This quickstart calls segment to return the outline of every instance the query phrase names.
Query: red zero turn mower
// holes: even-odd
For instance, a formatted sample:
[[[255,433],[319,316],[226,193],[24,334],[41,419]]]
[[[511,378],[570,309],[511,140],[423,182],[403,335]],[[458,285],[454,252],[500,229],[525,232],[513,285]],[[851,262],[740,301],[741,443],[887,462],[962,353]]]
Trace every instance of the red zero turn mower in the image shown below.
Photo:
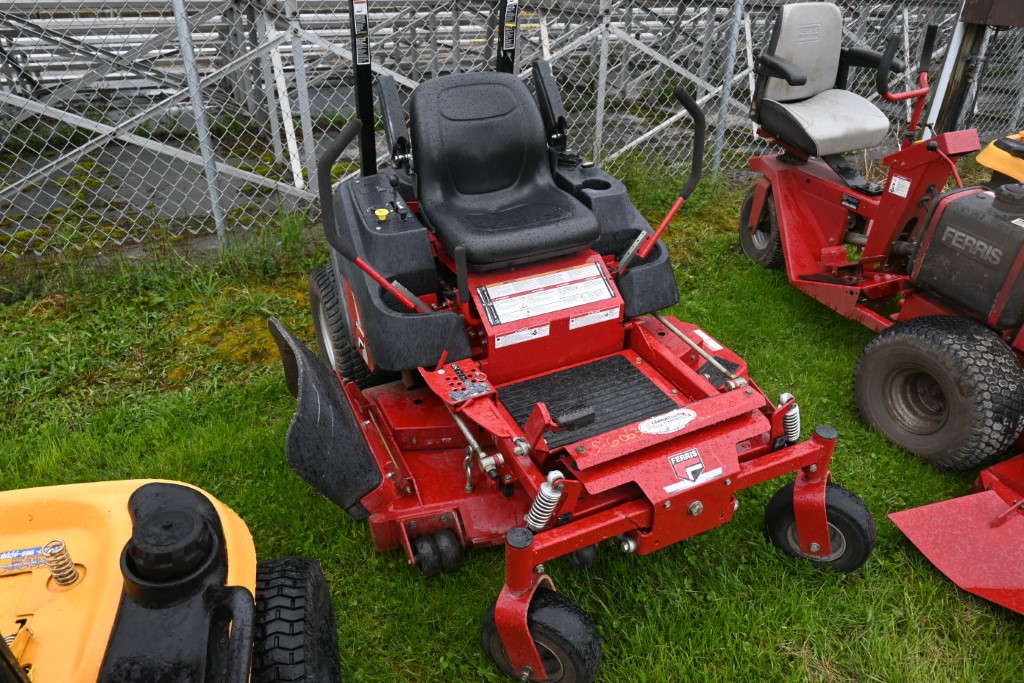
[[[594,624],[572,601],[556,592],[543,564],[564,555],[580,566],[592,565],[600,542],[614,538],[623,551],[645,555],[730,521],[739,491],[794,471],[798,477],[774,496],[766,511],[767,534],[783,552],[847,572],[860,568],[874,548],[874,521],[859,498],[830,482],[829,463],[836,444],[836,430],[823,425],[801,443],[798,406],[789,393],[776,405],[749,379],[744,361],[696,326],[654,312],[678,302],[677,286],[661,233],[700,178],[704,115],[682,88],[675,92],[696,123],[692,176],[658,231],[647,225],[618,180],[566,148],[566,116],[548,63],[536,62],[532,72],[537,97],[511,72],[444,75],[421,84],[412,94],[410,133],[392,79],[381,75],[376,82],[394,168],[376,171],[367,60],[357,81],[362,123],[350,122],[320,161],[318,181],[332,263],[311,274],[311,304],[319,348],[332,370],[275,320],[269,322],[282,354],[287,382],[299,403],[287,436],[286,455],[295,472],[358,520],[368,519],[376,550],[402,549],[425,576],[455,569],[468,546],[505,546],[505,584],[482,624],[483,647],[498,667],[513,679],[591,682],[599,669],[600,643]],[[331,164],[362,129],[362,176],[331,188]],[[512,41],[504,38],[498,64],[510,68]]]
[[[980,149],[976,130],[948,132],[916,144],[917,127],[929,90],[927,77],[936,27],[927,29],[916,90],[889,93],[887,82],[890,72],[904,70],[895,54],[898,38],[892,36],[883,53],[861,48],[841,48],[842,14],[830,3],[801,3],[780,6],[768,49],[759,57],[757,86],[751,111],[762,136],[783,147],[784,154],[751,158],[750,167],[762,175],[745,199],[740,224],[740,240],[745,255],[767,267],[786,269],[791,284],[835,310],[879,333],[863,350],[853,375],[856,401],[864,421],[897,444],[943,470],[965,470],[1009,449],[1024,427],[1024,331],[1024,185],[1010,182],[994,189],[963,186],[956,167],[957,158]],[[884,187],[866,181],[842,155],[880,144],[889,132],[888,118],[869,101],[845,89],[850,67],[877,68],[877,90],[888,102],[914,101],[913,112],[899,151],[883,159],[890,170]],[[943,191],[951,177],[957,187]]]

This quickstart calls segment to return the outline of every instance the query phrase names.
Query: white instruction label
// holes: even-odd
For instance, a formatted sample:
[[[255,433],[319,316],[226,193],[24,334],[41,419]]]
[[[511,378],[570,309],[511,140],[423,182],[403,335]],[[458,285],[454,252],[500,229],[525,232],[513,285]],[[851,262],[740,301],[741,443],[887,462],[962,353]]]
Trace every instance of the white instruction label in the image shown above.
[[[898,175],[894,175],[890,183],[888,190],[891,193],[903,198],[907,198],[911,187],[911,183],[910,179]]]
[[[698,328],[694,330],[695,334],[702,339],[706,348],[711,351],[718,351],[723,349],[723,346],[705,332]]]
[[[497,336],[495,342],[495,348],[501,348],[545,337],[549,335],[550,331],[550,325],[545,325],[524,329],[511,333]]]
[[[581,316],[570,318],[569,323],[569,329],[576,329],[611,320],[617,320],[620,308],[617,305],[615,308],[588,313]]]
[[[371,64],[369,33],[369,23],[368,0],[354,0],[353,7],[353,18],[352,16],[356,53],[356,64],[360,66]]]
[[[477,290],[489,321],[493,325],[505,324],[615,297],[614,293],[598,263],[591,262],[582,265],[525,278],[478,287]]]
[[[0,552],[0,575],[23,572],[45,564],[42,553],[43,547],[37,547],[7,550]]]

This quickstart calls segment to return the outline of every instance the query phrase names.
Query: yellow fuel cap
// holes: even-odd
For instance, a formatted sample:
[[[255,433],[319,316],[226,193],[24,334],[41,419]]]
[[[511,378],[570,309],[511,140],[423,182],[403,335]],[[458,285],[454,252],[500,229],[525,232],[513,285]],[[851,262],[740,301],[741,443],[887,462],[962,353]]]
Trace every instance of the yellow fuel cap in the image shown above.
[[[384,208],[380,208],[376,210],[375,209],[374,213],[378,220],[378,221],[382,222],[386,221],[390,213],[388,209]]]

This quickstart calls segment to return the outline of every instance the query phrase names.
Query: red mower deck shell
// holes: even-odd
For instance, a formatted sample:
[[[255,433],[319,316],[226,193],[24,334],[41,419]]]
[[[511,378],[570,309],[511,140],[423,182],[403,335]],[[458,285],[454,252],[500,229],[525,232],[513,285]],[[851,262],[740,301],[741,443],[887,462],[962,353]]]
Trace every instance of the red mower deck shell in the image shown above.
[[[890,514],[890,518],[931,563],[961,588],[1024,615],[1024,528],[1024,455],[1020,455],[982,471],[972,493],[966,496]]]

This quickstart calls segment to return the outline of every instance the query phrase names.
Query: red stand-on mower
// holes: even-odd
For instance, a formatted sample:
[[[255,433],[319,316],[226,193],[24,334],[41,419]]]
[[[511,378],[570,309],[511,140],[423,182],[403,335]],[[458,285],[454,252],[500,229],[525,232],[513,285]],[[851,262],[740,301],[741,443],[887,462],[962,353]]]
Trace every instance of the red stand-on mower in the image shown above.
[[[1014,136],[990,145],[985,162],[997,172],[991,187],[963,187],[955,161],[981,147],[976,130],[951,132],[914,144],[917,128],[929,90],[927,77],[936,30],[932,25],[926,34],[916,90],[895,94],[886,88],[890,72],[904,70],[895,56],[897,38],[890,38],[884,52],[842,47],[842,14],[830,3],[801,3],[780,6],[769,48],[759,57],[759,77],[751,112],[763,136],[783,147],[783,154],[751,158],[750,167],[762,175],[747,197],[740,220],[740,242],[745,255],[767,267],[786,269],[789,283],[835,310],[879,333],[863,350],[854,373],[854,390],[862,419],[897,444],[942,469],[961,471],[1010,449],[1024,426],[1024,280],[1024,183],[1024,148]],[[962,587],[1014,610],[1024,609],[1024,454],[983,471],[972,495],[890,515],[894,522],[942,572]],[[884,187],[866,181],[842,155],[882,143],[890,124],[879,108],[845,88],[850,67],[877,68],[877,91],[888,101],[916,100],[900,150],[883,159],[890,170]],[[951,177],[957,187],[944,191]]]
[[[890,38],[884,53],[860,48],[842,48],[842,13],[830,2],[781,5],[769,47],[758,59],[759,76],[751,112],[763,136],[781,146],[784,153],[751,158],[750,167],[762,175],[745,200],[740,223],[740,242],[745,255],[770,268],[785,268],[791,284],[843,315],[880,333],[863,349],[854,373],[854,392],[863,420],[895,443],[940,468],[950,470],[968,469],[1011,448],[1024,426],[1024,326],[1024,185],[1009,182],[994,189],[963,186],[955,161],[981,148],[976,130],[949,132],[915,144],[917,127],[929,90],[927,77],[936,27],[927,30],[916,90],[892,94],[886,86],[890,72],[904,70],[895,56],[897,37]],[[880,144],[889,132],[889,120],[874,104],[844,88],[851,67],[877,68],[877,91],[888,101],[916,100],[900,150],[884,158],[889,176],[882,187],[865,180],[842,155]],[[951,177],[957,187],[944,191]]]
[[[332,188],[330,171],[336,158],[360,132],[357,120],[348,125],[318,164],[323,220],[333,262],[311,274],[310,294],[317,339],[325,364],[274,319],[269,325],[282,353],[288,385],[299,401],[286,441],[286,457],[296,472],[357,520],[367,519],[377,551],[402,549],[424,575],[455,569],[468,546],[504,546],[506,558],[505,584],[482,624],[483,648],[502,671],[516,680],[592,682],[601,658],[595,624],[570,600],[556,592],[543,564],[566,555],[579,567],[593,564],[599,543],[614,538],[622,551],[644,555],[731,521],[739,491],[794,471],[797,479],[777,492],[766,510],[767,533],[783,552],[850,573],[862,565],[873,550],[876,528],[859,498],[830,482],[829,465],[838,435],[830,426],[818,426],[809,440],[801,441],[798,405],[788,393],[775,405],[748,376],[744,361],[697,326],[655,313],[678,302],[677,285],[661,234],[700,178],[704,115],[682,88],[675,93],[696,122],[692,175],[675,206],[656,232],[647,225],[620,182],[566,147],[566,116],[548,63],[533,65],[534,96],[510,70],[515,36],[502,35],[498,72],[447,75],[424,82],[412,93],[409,131],[393,80],[381,75],[376,81],[393,167],[379,172],[375,163],[368,58],[358,67],[363,175]],[[356,34],[353,54],[364,55],[366,46]]]

